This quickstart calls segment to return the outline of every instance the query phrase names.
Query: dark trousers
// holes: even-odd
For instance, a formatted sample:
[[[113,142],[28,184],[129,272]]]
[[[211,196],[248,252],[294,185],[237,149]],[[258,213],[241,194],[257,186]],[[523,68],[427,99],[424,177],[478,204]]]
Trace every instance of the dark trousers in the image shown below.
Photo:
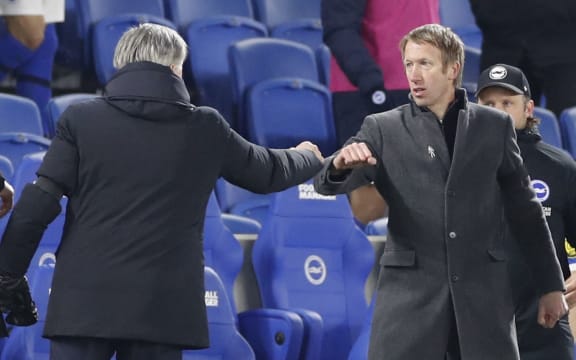
[[[446,360],[461,360],[461,355],[459,339],[455,316],[454,312],[452,310],[451,329],[449,335],[447,347]]]
[[[360,129],[365,117],[371,114],[377,113],[389,110],[409,102],[409,90],[392,90],[386,92],[387,99],[383,105],[375,105],[371,102],[370,97],[358,91],[344,92],[333,92],[333,114],[338,141],[338,145],[342,146],[350,137],[355,135]]]
[[[73,337],[61,337],[63,338],[51,339],[50,352],[50,360],[110,360],[113,355],[116,354],[116,360],[182,360],[182,350],[174,346],[140,341]]]

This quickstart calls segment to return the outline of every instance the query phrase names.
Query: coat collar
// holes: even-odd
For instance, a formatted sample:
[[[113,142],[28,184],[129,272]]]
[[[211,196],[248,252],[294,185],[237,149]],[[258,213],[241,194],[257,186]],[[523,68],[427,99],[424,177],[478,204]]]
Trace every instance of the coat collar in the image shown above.
[[[149,100],[175,104],[190,107],[190,97],[183,80],[172,72],[169,67],[150,62],[139,62],[126,65],[115,74],[108,83],[105,88],[105,96],[112,99],[116,98],[142,100]]]

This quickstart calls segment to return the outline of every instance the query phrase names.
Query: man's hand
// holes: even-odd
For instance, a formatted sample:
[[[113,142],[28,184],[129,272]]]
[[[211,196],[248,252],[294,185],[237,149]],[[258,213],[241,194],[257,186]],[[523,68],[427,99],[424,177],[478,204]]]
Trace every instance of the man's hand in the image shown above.
[[[317,158],[321,161],[324,161],[324,158],[321,153],[319,149],[316,145],[311,142],[307,141],[304,141],[299,144],[294,148],[292,149],[303,150],[307,150],[312,151]]]
[[[576,304],[576,276],[573,272],[572,274],[566,281],[565,285],[567,290],[566,291],[565,295],[566,299],[569,309],[575,308]]]
[[[13,190],[13,188],[8,181],[4,181],[4,187],[0,192],[0,198],[2,202],[1,206],[0,207],[0,218],[6,215],[11,209],[13,205],[14,188]]]
[[[558,291],[554,291],[543,295],[539,300],[538,323],[542,326],[546,328],[552,328],[556,325],[557,321],[561,318],[567,313],[568,309],[566,301],[562,292]]]
[[[350,169],[358,167],[374,165],[376,164],[376,159],[373,155],[368,147],[365,143],[352,143],[342,148],[338,154],[333,160],[334,169],[339,170],[343,170]]]

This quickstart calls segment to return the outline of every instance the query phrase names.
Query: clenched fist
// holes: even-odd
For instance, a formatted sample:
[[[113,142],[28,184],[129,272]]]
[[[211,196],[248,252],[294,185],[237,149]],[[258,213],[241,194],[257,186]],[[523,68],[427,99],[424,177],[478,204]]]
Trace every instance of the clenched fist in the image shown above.
[[[336,170],[341,170],[350,169],[358,167],[374,165],[376,164],[376,159],[368,147],[365,143],[351,143],[342,148],[338,154],[333,160],[333,165]]]

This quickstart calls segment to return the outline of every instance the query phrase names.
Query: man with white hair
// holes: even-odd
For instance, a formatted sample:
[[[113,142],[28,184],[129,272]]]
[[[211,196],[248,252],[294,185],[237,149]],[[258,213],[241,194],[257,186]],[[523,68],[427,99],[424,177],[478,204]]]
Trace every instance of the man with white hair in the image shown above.
[[[105,360],[115,354],[118,360],[165,360],[180,359],[184,348],[205,348],[209,346],[203,279],[204,268],[202,234],[206,206],[217,179],[222,176],[230,182],[255,192],[279,191],[310,179],[322,166],[322,158],[315,144],[304,142],[292,149],[272,150],[248,142],[238,135],[214,109],[192,105],[181,75],[187,48],[183,39],[173,30],[159,25],[144,24],[125,32],[117,46],[113,65],[119,70],[106,86],[103,97],[69,107],[59,120],[56,136],[41,165],[36,182],[25,187],[9,221],[0,246],[0,303],[15,303],[29,292],[23,285],[11,294],[14,284],[20,284],[45,228],[60,212],[59,200],[63,194],[69,198],[64,234],[59,247],[44,332],[51,341],[51,360]]]

